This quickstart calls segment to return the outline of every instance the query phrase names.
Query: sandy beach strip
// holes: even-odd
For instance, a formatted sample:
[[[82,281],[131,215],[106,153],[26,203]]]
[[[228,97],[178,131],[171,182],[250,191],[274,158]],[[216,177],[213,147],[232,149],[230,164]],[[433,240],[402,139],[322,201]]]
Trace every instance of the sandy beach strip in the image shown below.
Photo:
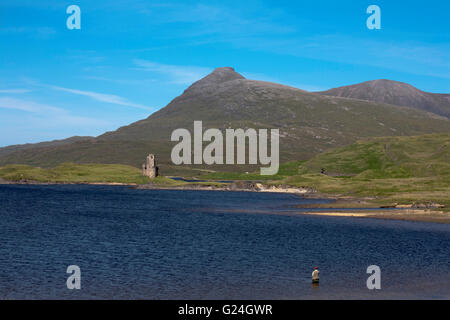
[[[407,210],[402,210],[364,211],[359,211],[355,212],[347,211],[309,211],[299,212],[299,214],[317,216],[349,217],[366,218],[386,219],[393,220],[402,220],[424,222],[430,222],[450,224],[450,213],[439,211],[423,209],[409,209]]]

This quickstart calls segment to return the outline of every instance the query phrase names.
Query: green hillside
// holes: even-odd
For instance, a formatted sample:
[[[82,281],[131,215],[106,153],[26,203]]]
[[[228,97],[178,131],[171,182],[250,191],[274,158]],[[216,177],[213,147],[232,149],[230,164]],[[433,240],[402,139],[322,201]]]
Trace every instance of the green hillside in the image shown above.
[[[421,177],[450,175],[450,133],[445,134],[440,134],[406,137],[395,137],[375,138],[359,141],[354,144],[328,151],[313,158],[303,165],[310,170],[308,171],[319,172],[323,167],[328,175],[356,176],[360,178],[398,178]]]
[[[312,187],[323,193],[338,195],[360,197],[372,197],[376,203],[385,205],[391,203],[407,204],[416,203],[424,204],[437,203],[445,205],[448,212],[450,205],[450,134],[438,134],[410,137],[373,138],[327,152],[313,158],[300,167],[298,175],[287,178],[284,182],[292,185]],[[326,171],[327,175],[319,173],[322,168]]]
[[[107,183],[133,183],[140,184],[147,183],[151,180],[143,176],[140,170],[131,166],[121,165],[109,165],[87,164],[80,165],[69,163],[65,163],[53,168],[49,169],[27,166],[29,165],[8,165],[0,168],[0,178],[10,181],[31,181],[44,182],[67,183],[98,183],[102,182]]]
[[[305,162],[288,164],[290,176],[284,176],[281,170],[276,180],[265,182],[274,185],[284,184],[292,186],[312,188],[322,193],[337,196],[362,198],[367,197],[371,198],[375,203],[384,205],[394,203],[404,204],[419,203],[437,203],[445,205],[448,212],[450,206],[450,133],[405,137],[393,137],[373,138],[361,141],[320,154]],[[205,176],[211,178],[222,179],[231,177],[229,173],[215,173]],[[234,174],[235,179],[246,179],[254,175]],[[325,169],[325,175],[320,172]]]
[[[438,203],[447,206],[443,210],[450,211],[450,133],[405,137],[386,137],[361,140],[353,144],[328,151],[314,157],[307,161],[293,161],[281,165],[278,174],[274,176],[261,176],[257,173],[188,171],[191,175],[210,180],[236,180],[259,181],[269,185],[286,185],[314,189],[321,193],[338,197],[367,198],[372,202],[379,205],[420,203],[425,204]],[[42,168],[23,165],[9,165],[0,167],[0,179],[12,181],[28,181],[84,183],[100,182],[113,183],[134,183],[138,184],[149,183],[149,179],[141,176],[141,171],[135,167],[124,165],[77,164],[65,163],[52,168]],[[165,177],[159,177],[151,183],[167,186],[184,185],[189,183],[174,181]],[[215,183],[204,182],[215,186]]]
[[[139,168],[148,153],[156,153],[161,172],[166,175],[189,174],[188,167],[176,167],[171,164],[170,157],[171,148],[177,143],[169,141],[172,131],[178,128],[185,128],[191,131],[194,120],[202,120],[204,128],[218,128],[222,130],[229,128],[278,128],[280,132],[280,163],[302,160],[307,160],[332,148],[348,145],[356,141],[370,137],[419,135],[430,133],[442,133],[450,131],[450,120],[419,110],[375,102],[326,96],[272,83],[245,79],[231,68],[219,68],[203,79],[195,83],[165,107],[147,118],[94,138],[61,145],[41,145],[35,148],[18,148],[13,152],[2,153],[0,148],[0,165],[15,164],[24,164],[43,167],[54,167],[62,163],[70,162],[82,164],[90,163],[124,164]],[[189,168],[222,171],[256,171],[260,166],[199,166]]]

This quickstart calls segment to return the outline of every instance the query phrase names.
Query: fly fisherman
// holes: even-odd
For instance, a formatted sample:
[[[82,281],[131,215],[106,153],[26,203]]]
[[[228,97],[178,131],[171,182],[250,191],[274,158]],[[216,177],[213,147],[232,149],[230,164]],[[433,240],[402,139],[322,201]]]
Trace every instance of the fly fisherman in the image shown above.
[[[315,269],[312,273],[312,283],[319,283],[319,274],[318,267],[315,267]]]

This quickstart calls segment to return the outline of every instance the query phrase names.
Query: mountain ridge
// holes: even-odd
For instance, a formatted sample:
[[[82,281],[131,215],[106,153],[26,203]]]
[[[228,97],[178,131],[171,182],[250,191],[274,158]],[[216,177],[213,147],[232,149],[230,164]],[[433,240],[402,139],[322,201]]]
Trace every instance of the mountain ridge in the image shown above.
[[[336,97],[314,93],[275,83],[246,79],[231,67],[215,69],[212,73],[189,86],[181,95],[175,98],[166,106],[146,118],[89,140],[83,140],[59,146],[49,146],[37,149],[29,148],[2,156],[0,151],[0,165],[9,164],[24,164],[47,167],[52,167],[64,162],[85,163],[112,163],[132,165],[139,168],[147,153],[156,153],[163,173],[177,173],[182,168],[173,166],[170,161],[171,147],[177,143],[170,141],[171,131],[180,128],[186,128],[192,132],[193,121],[202,120],[204,129],[211,128],[225,129],[230,128],[276,128],[280,129],[280,161],[306,160],[330,148],[347,145],[359,139],[369,137],[412,135],[446,132],[450,131],[450,120],[427,112],[406,107],[368,101]],[[246,166],[207,166],[210,170],[252,170]],[[201,169],[206,166],[196,166]]]
[[[377,79],[356,84],[334,88],[316,93],[323,95],[347,98],[351,98],[382,103],[386,103],[399,106],[405,106],[437,114],[445,117],[450,118],[450,94],[436,93],[425,92],[409,84],[402,82],[385,79]]]
[[[28,149],[34,149],[50,147],[59,146],[72,143],[77,141],[81,141],[95,139],[91,136],[73,136],[65,139],[56,139],[54,140],[35,143],[31,143],[11,145],[3,147],[0,147],[0,157],[11,153]]]

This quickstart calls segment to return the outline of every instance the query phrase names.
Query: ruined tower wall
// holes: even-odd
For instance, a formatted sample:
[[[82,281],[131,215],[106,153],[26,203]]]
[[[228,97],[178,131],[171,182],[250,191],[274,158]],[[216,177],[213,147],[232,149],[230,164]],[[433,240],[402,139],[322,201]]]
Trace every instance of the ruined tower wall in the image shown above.
[[[154,178],[157,177],[158,173],[158,169],[156,165],[156,160],[154,154],[149,154],[146,159],[145,163],[142,166],[142,172],[143,176],[146,176],[150,178]]]

